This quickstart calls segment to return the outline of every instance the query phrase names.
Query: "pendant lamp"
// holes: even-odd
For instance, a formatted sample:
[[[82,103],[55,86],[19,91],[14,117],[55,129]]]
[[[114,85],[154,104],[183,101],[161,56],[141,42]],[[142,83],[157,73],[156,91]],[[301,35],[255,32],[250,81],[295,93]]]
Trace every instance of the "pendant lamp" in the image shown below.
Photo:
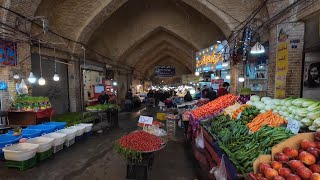
[[[54,73],[53,80],[55,81],[59,81],[60,78],[59,77],[57,73],[56,63],[56,59],[55,48],[54,49],[54,63],[55,75]]]
[[[258,42],[251,48],[251,49],[250,53],[253,54],[260,54],[265,52],[265,49],[263,45]]]
[[[46,84],[46,82],[44,78],[42,76],[42,60],[40,46],[40,39],[39,42],[39,56],[40,60],[39,58],[40,64],[40,73],[41,75],[39,80],[38,81],[39,85],[41,85],[41,86]]]

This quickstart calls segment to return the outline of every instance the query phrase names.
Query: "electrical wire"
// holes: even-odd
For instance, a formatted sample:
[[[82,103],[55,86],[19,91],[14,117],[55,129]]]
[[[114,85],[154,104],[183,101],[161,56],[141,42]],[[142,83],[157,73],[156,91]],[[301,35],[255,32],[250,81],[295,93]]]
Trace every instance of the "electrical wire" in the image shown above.
[[[99,53],[87,46],[83,43],[75,40],[73,40],[69,38],[59,34],[53,31],[49,28],[48,27],[48,32],[52,33],[52,34],[69,41],[80,45],[86,47],[86,49],[87,49],[104,58],[111,61],[116,62],[114,63],[119,63],[119,62]],[[27,17],[15,11],[14,11],[9,8],[4,7],[1,5],[0,4],[0,8],[2,8],[21,17],[25,19],[31,23],[37,25],[39,27],[43,27],[43,26],[31,20]],[[131,69],[132,71],[133,67],[126,64],[122,64],[122,65],[127,67]]]

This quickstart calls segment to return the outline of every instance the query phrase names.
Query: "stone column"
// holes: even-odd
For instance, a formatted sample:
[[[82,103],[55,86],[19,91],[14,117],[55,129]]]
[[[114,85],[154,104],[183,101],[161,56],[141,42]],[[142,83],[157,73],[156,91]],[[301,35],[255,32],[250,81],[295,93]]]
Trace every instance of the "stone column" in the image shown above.
[[[72,66],[68,66],[68,73],[69,89],[69,93],[70,111],[73,112],[77,112],[81,110],[81,96],[80,98],[81,93],[80,88],[82,88],[80,85],[80,76],[79,63],[76,58],[72,57],[71,58],[71,62]]]

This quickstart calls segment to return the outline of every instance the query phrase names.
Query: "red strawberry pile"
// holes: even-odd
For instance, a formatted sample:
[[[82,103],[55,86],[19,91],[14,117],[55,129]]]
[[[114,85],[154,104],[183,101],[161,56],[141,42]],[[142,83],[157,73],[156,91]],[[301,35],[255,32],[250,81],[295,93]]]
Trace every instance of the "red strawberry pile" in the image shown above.
[[[267,180],[265,179],[274,180],[309,180],[307,179],[314,180],[320,180],[320,132],[316,132],[314,137],[315,141],[305,140],[300,141],[300,149],[298,150],[294,149],[290,147],[285,147],[281,153],[275,154],[274,159],[270,164],[264,163],[260,163],[258,167],[259,172],[255,174],[251,173],[250,175],[251,179],[258,180]]]
[[[118,141],[119,143],[122,147],[130,149],[141,152],[152,151],[154,151],[159,150],[163,142],[160,138],[147,132],[143,131],[137,131],[129,134],[120,138]]]

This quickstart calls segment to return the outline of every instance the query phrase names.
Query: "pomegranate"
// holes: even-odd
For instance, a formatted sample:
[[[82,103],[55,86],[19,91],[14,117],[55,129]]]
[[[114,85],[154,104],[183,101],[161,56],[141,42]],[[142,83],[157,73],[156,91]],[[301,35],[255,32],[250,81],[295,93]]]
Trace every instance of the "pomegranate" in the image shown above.
[[[271,168],[271,166],[269,164],[265,163],[260,163],[258,167],[260,173],[264,173],[264,170],[267,168]]]
[[[307,149],[307,152],[313,155],[316,159],[319,158],[319,150],[316,148],[311,147]]]
[[[312,171],[306,167],[300,167],[296,169],[296,174],[300,176],[301,178],[306,180],[310,178],[312,174]]]
[[[304,151],[300,153],[299,156],[299,160],[303,162],[304,164],[309,165],[315,164],[316,160],[316,158],[311,154],[305,151]]]
[[[318,173],[313,173],[310,178],[310,180],[320,180],[320,174]]]
[[[271,167],[276,170],[278,171],[281,167],[282,168],[283,165],[281,165],[283,164],[277,161],[272,161],[271,163]]]
[[[320,132],[318,131],[314,133],[314,140],[316,141],[320,141]]]
[[[316,148],[320,150],[320,141],[315,141],[316,147]]]
[[[314,173],[320,173],[320,165],[316,164],[313,164],[309,166],[309,169]]]
[[[290,160],[289,163],[290,169],[294,171],[299,167],[301,166],[305,166],[304,165],[300,160]]]
[[[281,176],[277,175],[278,176],[274,176],[272,180],[285,180],[285,178]]]
[[[275,169],[270,168],[266,168],[264,171],[264,174],[267,179],[271,179],[279,174],[278,173]]]
[[[286,176],[285,179],[288,180],[303,180],[297,175],[294,174],[290,174]]]
[[[289,158],[286,154],[282,153],[279,153],[275,154],[275,155],[274,159],[279,162],[284,163],[289,161]]]
[[[315,148],[316,146],[315,142],[308,140],[305,139],[300,142],[300,146],[303,150],[307,150],[308,148],[313,147]]]
[[[288,168],[281,168],[277,171],[279,171],[279,175],[283,177],[287,177],[285,176],[292,173],[292,171]]]
[[[294,158],[298,157],[299,153],[298,154],[298,150],[295,149],[290,147],[286,147],[283,149],[283,153],[285,154],[290,158]]]

